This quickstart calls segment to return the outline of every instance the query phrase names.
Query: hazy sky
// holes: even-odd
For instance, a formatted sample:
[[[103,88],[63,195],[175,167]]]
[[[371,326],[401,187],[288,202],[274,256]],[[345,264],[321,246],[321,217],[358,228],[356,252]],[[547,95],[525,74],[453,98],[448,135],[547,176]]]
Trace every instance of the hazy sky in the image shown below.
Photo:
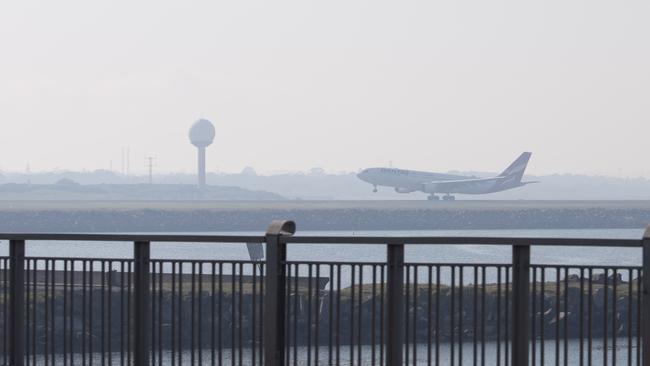
[[[108,168],[110,160],[119,171],[121,147],[130,146],[132,171],[144,171],[145,156],[156,155],[158,171],[193,171],[196,154],[186,135],[191,122],[202,116],[213,121],[217,128],[216,142],[208,151],[208,169],[239,172],[247,164],[262,172],[306,170],[317,165],[333,172],[387,164],[414,169],[500,171],[523,150],[534,151],[530,173],[577,173],[650,177],[650,1],[582,1],[560,0],[532,1],[290,1],[20,1],[0,2],[0,170],[24,170],[28,162],[33,170]]]

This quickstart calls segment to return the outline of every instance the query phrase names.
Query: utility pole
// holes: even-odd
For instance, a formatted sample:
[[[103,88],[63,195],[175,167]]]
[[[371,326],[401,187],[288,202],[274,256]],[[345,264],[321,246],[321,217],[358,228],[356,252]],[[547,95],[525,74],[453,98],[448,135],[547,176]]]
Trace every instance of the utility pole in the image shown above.
[[[151,156],[146,158],[147,160],[147,165],[149,173],[149,184],[153,184],[153,174],[154,160],[157,158]]]

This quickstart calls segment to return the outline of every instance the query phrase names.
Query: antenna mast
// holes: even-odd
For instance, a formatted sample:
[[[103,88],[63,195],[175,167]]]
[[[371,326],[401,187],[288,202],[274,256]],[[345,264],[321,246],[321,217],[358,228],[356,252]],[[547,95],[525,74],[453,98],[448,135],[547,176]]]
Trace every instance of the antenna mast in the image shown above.
[[[153,184],[153,170],[155,157],[150,156],[150,157],[145,158],[147,159],[147,165],[149,173],[149,184]]]

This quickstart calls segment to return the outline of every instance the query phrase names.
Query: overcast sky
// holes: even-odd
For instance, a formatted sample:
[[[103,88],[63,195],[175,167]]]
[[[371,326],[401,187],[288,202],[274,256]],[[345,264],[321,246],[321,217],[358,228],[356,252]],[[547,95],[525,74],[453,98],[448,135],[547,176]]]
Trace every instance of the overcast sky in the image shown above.
[[[573,173],[650,177],[650,1],[389,1],[174,1],[20,1],[0,2],[0,170],[24,171],[28,163],[32,170],[109,168],[120,169],[121,147],[130,146],[132,171],[144,171],[146,155],[157,156],[157,171],[193,171],[196,151],[188,142],[187,129],[200,116],[212,120],[218,129],[215,144],[208,149],[208,170],[235,172],[250,164],[260,172],[307,170],[318,165],[333,173],[392,163],[398,167],[437,171],[460,170],[500,171],[523,150],[533,151],[530,174]]]

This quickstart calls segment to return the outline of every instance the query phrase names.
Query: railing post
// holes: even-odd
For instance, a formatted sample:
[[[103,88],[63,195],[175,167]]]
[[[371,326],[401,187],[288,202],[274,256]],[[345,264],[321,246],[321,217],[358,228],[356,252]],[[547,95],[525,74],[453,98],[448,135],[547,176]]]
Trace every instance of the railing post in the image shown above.
[[[266,366],[283,366],[285,362],[285,313],[286,275],[285,268],[287,249],[283,236],[290,236],[294,234],[296,229],[295,223],[291,221],[282,221],[278,220],[271,223],[266,232],[266,262],[264,310],[264,362]]]
[[[10,260],[9,299],[10,297],[9,310],[9,332],[7,335],[9,338],[9,343],[10,365],[17,366],[24,366],[25,344],[25,282],[25,241],[21,240],[11,240],[9,250]]]
[[[530,298],[530,245],[513,245],[512,306],[512,345],[511,354],[513,366],[520,366],[527,365],[529,361],[529,342],[530,338],[529,325],[529,316],[530,310],[529,306]]]
[[[133,341],[134,359],[134,364],[140,366],[149,364],[149,359],[151,347],[150,312],[150,242],[146,241],[136,241],[134,244],[134,314],[133,318],[134,326],[134,337]]]
[[[387,303],[386,322],[387,326],[386,347],[387,352],[386,355],[387,365],[402,365],[403,359],[404,331],[404,308],[405,304],[404,291],[404,245],[400,244],[387,244]]]
[[[642,283],[642,308],[639,315],[641,317],[642,351],[643,366],[650,366],[650,226],[648,226],[644,234],[643,242],[642,267],[642,276],[640,276]]]

